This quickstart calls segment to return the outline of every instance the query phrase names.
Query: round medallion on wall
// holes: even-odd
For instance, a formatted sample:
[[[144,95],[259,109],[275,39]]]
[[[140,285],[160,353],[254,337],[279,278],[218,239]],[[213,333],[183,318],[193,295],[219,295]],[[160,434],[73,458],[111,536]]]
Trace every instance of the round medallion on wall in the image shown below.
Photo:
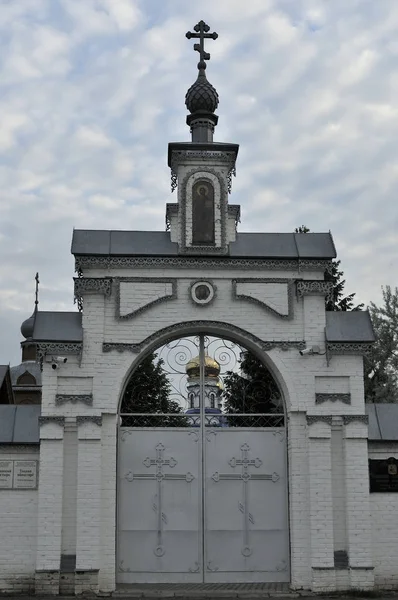
[[[196,304],[201,305],[206,305],[210,303],[214,299],[215,295],[215,288],[213,284],[207,281],[195,281],[191,286],[191,295],[192,299]]]

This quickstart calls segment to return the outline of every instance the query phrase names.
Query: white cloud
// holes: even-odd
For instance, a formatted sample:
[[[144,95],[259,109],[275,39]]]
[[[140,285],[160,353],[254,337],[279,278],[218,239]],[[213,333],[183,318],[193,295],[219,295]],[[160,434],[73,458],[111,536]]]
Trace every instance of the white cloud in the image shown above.
[[[397,42],[398,6],[394,3],[367,3],[362,0],[297,0],[251,0],[243,4],[237,0],[204,0],[200,3],[121,0],[60,0],[54,12],[52,0],[15,0],[3,3],[0,19],[2,97],[0,101],[0,182],[2,193],[0,208],[0,323],[3,341],[0,362],[18,361],[19,324],[33,309],[34,273],[41,271],[41,309],[72,309],[73,259],[69,253],[72,228],[164,229],[165,202],[177,199],[170,195],[170,176],[167,164],[167,143],[189,139],[184,102],[185,92],[195,79],[198,56],[184,34],[200,19],[209,16],[211,28],[219,32],[219,40],[206,43],[211,56],[207,75],[220,94],[219,120],[215,140],[241,143],[231,202],[242,204],[242,231],[290,231],[304,223],[314,231],[332,231],[345,274],[347,292],[357,291],[360,301],[380,301],[382,284],[396,285],[392,279],[398,261],[396,193],[398,178]]]

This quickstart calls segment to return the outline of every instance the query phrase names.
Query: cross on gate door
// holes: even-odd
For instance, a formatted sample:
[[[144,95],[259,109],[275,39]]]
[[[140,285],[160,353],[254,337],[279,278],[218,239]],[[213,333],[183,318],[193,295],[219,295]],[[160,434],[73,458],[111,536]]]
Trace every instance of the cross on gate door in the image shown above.
[[[205,336],[199,336],[199,347],[187,365],[188,391],[192,400],[183,416],[151,414],[142,415],[144,425],[140,427],[135,414],[132,426],[121,426],[119,435],[117,576],[119,583],[230,582],[289,582],[285,431],[283,425],[273,426],[260,414],[260,426],[255,426],[255,419],[252,412],[247,427],[241,412],[238,417],[210,405],[211,395],[217,387],[216,377],[221,368],[205,343]]]

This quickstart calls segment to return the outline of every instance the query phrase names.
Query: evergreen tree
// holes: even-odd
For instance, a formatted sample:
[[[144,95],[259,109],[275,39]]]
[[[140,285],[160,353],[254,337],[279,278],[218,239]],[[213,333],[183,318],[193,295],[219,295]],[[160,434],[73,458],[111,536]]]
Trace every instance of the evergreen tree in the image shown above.
[[[343,278],[344,273],[339,269],[341,261],[339,260],[332,260],[332,269],[331,273],[325,272],[325,281],[332,282],[333,286],[333,291],[332,298],[324,303],[327,311],[351,311],[362,310],[365,304],[361,303],[355,306],[355,292],[344,297],[344,289],[346,281]],[[304,225],[303,225],[295,229],[295,233],[307,233],[311,230]]]
[[[281,393],[272,375],[266,366],[254,355],[249,350],[241,353],[239,373],[229,371],[224,378],[224,390],[223,395],[225,412],[230,414],[249,413],[283,413]],[[251,425],[264,426],[275,426],[283,424],[283,418],[279,417],[270,418],[260,417],[236,417],[228,416],[229,426],[247,426]]]
[[[182,408],[178,402],[170,399],[171,387],[167,374],[163,369],[164,360],[158,359],[153,352],[145,358],[138,366],[127,385],[123,398],[121,408],[121,413],[150,413],[154,415],[164,415],[164,413],[173,413],[177,414],[183,412]],[[142,427],[165,426],[177,426],[186,424],[186,417],[176,417],[167,416],[159,417],[154,417],[148,416],[127,416],[122,418],[124,426],[138,426]]]
[[[383,299],[383,306],[377,307],[372,301],[368,307],[371,317],[376,337],[376,341],[372,348],[370,356],[365,358],[365,394],[366,402],[380,402],[387,403],[398,402],[398,287],[393,292],[390,286],[382,287]]]

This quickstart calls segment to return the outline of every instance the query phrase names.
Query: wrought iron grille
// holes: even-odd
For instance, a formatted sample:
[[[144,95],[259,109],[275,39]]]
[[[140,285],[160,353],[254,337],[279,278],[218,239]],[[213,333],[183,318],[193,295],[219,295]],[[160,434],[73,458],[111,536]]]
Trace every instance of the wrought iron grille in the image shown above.
[[[210,336],[179,338],[166,344],[142,360],[133,374],[126,388],[121,407],[121,426],[130,428],[201,427],[203,423],[207,427],[284,427],[284,413],[281,393],[269,370],[258,358],[245,348],[231,341]]]

